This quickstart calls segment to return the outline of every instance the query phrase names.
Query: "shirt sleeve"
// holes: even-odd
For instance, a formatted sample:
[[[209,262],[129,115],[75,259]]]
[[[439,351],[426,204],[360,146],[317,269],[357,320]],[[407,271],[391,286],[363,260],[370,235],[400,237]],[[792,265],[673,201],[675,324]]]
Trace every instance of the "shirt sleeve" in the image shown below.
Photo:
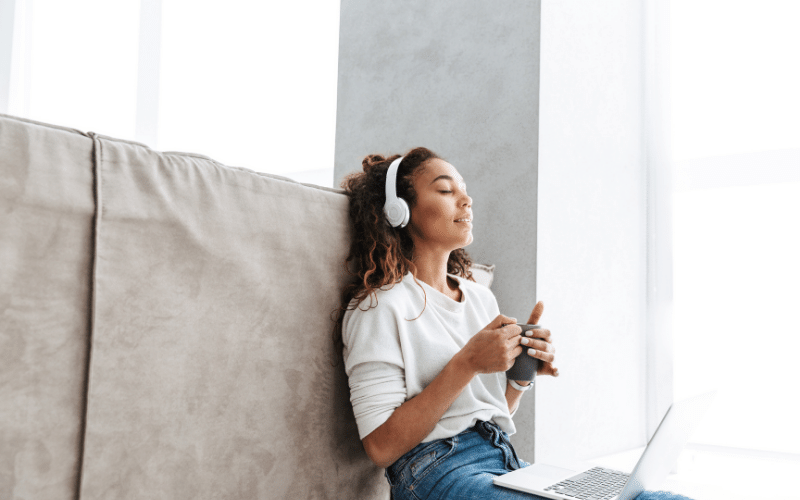
[[[398,406],[405,402],[407,393],[405,379],[405,371],[396,318],[391,309],[380,304],[367,310],[357,309],[348,312],[343,324],[344,362],[351,395],[350,399],[352,404],[359,432],[359,437],[363,439],[387,420]]]

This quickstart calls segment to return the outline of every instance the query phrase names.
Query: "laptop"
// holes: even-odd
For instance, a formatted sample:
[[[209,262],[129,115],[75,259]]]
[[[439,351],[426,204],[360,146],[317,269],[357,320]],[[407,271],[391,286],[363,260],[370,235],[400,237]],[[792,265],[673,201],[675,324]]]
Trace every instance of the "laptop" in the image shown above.
[[[537,463],[494,478],[494,484],[504,487],[537,495],[547,498],[563,500],[634,500],[643,490],[657,490],[676,463],[678,457],[694,428],[708,408],[716,392],[712,391],[672,404],[665,415],[633,470],[630,474],[602,467],[583,466],[578,468]]]

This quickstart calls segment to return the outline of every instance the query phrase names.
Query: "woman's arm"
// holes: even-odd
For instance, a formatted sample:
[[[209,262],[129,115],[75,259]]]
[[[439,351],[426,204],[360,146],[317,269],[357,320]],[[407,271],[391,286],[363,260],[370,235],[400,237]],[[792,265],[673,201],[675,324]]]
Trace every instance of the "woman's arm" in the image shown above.
[[[387,467],[418,444],[431,432],[442,416],[473,378],[476,373],[467,364],[460,351],[421,393],[396,408],[389,419],[362,440],[365,450],[372,461],[380,467]]]
[[[514,359],[523,349],[519,347],[521,328],[516,325],[515,319],[500,315],[483,330],[471,338],[469,342],[457,353],[437,376],[423,391],[394,410],[391,416],[380,426],[363,438],[362,442],[369,457],[378,466],[387,467],[416,446],[432,431],[442,416],[477,373],[492,373],[509,369]]]
[[[510,383],[507,382],[507,385],[505,393],[505,397],[508,403],[509,413],[514,413],[518,406],[522,396],[523,392],[516,389],[512,387]],[[516,381],[519,385],[526,386],[532,382],[526,381]]]

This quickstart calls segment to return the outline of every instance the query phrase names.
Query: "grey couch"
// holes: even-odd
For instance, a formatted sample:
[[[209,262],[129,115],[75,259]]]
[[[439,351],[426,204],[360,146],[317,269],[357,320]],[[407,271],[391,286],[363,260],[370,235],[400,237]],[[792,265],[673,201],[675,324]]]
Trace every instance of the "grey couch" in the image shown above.
[[[349,242],[346,197],[341,191],[300,184],[284,178],[226,166],[199,155],[157,152],[138,144],[0,114],[0,499],[57,499],[381,499],[390,497],[383,471],[369,461],[358,438],[344,369],[331,339],[332,313],[338,306]],[[476,265],[475,274],[488,287],[493,268]]]

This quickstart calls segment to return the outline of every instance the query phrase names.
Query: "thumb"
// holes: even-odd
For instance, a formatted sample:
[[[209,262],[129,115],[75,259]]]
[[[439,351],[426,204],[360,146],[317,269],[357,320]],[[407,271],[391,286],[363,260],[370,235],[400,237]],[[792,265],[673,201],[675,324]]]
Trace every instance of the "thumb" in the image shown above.
[[[539,301],[535,306],[532,312],[528,321],[528,324],[538,324],[543,312],[544,307],[543,302]]]

